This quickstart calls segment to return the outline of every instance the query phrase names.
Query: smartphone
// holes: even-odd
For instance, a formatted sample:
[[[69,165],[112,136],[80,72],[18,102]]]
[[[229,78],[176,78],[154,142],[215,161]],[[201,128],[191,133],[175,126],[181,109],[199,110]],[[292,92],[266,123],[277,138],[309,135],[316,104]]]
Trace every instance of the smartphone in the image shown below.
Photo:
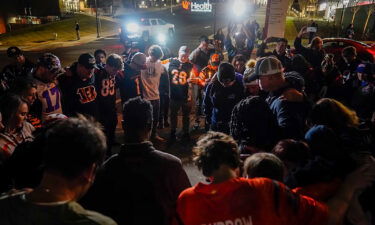
[[[307,27],[306,32],[311,32],[316,33],[317,32],[317,28],[315,27]]]

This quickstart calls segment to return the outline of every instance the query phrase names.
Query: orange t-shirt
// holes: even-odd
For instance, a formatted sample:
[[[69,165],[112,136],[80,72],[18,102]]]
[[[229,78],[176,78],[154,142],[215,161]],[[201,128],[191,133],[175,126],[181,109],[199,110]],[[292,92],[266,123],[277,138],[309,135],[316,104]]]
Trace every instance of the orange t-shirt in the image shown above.
[[[193,187],[185,190],[180,194],[177,204],[177,210],[179,218],[185,225],[283,225],[323,225],[327,223],[328,213],[328,209],[325,205],[307,197],[293,193],[282,183],[265,178],[248,179],[242,178],[235,178],[219,184],[204,184],[200,183]]]

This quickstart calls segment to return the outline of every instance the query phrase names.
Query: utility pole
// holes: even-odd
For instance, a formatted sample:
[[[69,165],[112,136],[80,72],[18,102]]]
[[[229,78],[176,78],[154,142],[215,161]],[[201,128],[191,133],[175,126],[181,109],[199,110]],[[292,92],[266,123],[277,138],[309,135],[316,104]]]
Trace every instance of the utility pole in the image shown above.
[[[216,15],[217,7],[216,9],[217,5],[217,1],[214,1],[216,2],[212,4],[214,4],[213,7],[214,21],[214,25],[213,30],[214,38],[216,33],[217,19]]]
[[[173,16],[173,11],[172,4],[173,0],[170,0],[170,11]]]
[[[97,38],[100,38],[99,27],[99,22],[98,13],[97,0],[95,0],[95,6],[96,18],[96,22],[97,34]]]

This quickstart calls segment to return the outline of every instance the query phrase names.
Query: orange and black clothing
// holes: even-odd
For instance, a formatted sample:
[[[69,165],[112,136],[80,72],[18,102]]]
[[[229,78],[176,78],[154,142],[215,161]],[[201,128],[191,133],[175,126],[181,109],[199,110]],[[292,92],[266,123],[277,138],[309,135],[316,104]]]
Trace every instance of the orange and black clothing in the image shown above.
[[[78,113],[91,116],[98,120],[99,118],[99,112],[97,96],[97,90],[95,86],[95,75],[94,75],[87,79],[83,80],[78,76],[77,71],[77,63],[74,63],[70,69],[72,76],[63,75],[58,78],[60,88],[62,93],[63,113],[68,116],[74,116]]]
[[[201,87],[205,87],[207,84],[207,80],[211,80],[211,79],[217,71],[218,68],[210,65],[209,65],[205,67],[198,73],[191,73],[191,78],[196,79],[196,84],[197,84]]]

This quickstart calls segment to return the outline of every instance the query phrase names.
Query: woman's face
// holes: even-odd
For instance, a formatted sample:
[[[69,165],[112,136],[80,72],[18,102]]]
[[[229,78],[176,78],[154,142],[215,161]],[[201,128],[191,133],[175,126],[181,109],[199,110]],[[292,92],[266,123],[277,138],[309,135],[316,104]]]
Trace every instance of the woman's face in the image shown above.
[[[23,124],[27,117],[28,109],[28,105],[25,103],[21,103],[18,109],[14,118],[14,124],[16,128],[18,128],[22,127]]]
[[[246,68],[245,66],[245,62],[243,61],[237,60],[239,61],[235,61],[234,65],[236,73],[237,72],[243,74]]]
[[[23,98],[29,105],[32,105],[36,99],[36,95],[37,91],[36,88],[32,87],[30,88],[24,93]]]

